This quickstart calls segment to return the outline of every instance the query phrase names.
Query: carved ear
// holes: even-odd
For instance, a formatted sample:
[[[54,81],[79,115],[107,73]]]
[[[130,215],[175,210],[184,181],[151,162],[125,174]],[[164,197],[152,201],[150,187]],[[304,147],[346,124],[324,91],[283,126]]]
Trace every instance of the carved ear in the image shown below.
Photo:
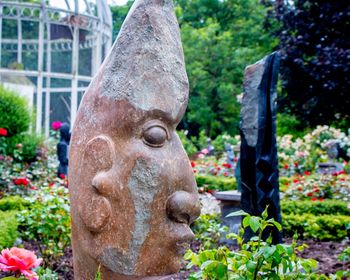
[[[111,169],[115,161],[115,150],[113,141],[109,137],[105,135],[99,135],[88,142],[83,154],[83,160],[93,163],[93,167],[96,167],[100,171],[106,171]]]
[[[102,179],[106,181],[102,186],[108,185],[107,181],[108,179],[107,173],[112,167],[115,161],[115,151],[113,141],[107,136],[101,135],[90,140],[84,150],[81,165],[84,166],[84,170],[80,168],[81,174],[81,178],[83,178],[85,190],[82,193],[81,201],[85,203],[80,203],[78,207],[80,216],[85,226],[92,232],[101,232],[108,223],[111,212],[111,206],[107,196],[106,198],[96,187]],[[108,195],[108,192],[103,194]]]

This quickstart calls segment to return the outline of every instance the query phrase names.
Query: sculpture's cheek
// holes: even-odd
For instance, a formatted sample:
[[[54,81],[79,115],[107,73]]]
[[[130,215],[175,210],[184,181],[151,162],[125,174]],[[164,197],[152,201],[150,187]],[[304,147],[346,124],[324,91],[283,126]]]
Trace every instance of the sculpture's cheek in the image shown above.
[[[111,216],[111,206],[108,200],[101,196],[94,196],[90,198],[91,199],[79,207],[79,213],[82,220],[84,224],[90,232],[98,233],[102,231],[109,221]]]

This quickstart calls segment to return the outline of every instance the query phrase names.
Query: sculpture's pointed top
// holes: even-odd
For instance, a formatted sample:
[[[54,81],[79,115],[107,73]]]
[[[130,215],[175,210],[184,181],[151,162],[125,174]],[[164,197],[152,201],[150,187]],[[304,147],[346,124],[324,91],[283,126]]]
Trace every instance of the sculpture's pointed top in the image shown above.
[[[188,97],[188,84],[179,29],[175,14],[172,0],[136,0],[132,7],[108,56],[101,70],[102,84],[102,96],[117,100],[126,99],[134,106],[143,110],[161,109],[169,112],[173,117],[186,105]]]

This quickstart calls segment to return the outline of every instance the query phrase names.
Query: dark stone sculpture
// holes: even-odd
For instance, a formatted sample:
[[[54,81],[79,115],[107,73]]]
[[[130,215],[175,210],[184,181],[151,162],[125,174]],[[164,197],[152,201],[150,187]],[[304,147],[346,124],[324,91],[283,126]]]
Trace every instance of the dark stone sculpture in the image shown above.
[[[281,222],[278,165],[276,139],[276,99],[277,95],[276,90],[279,67],[279,57],[278,53],[273,53],[253,65],[248,66],[245,71],[244,80],[244,91],[241,110],[241,156],[240,160],[241,172],[241,186],[242,190],[241,205],[243,210],[253,215],[261,215],[267,205],[269,217],[273,217],[276,221]],[[274,244],[282,242],[282,234],[275,228],[264,232],[264,239],[270,234],[272,234]],[[254,233],[248,229],[244,234],[247,241]]]
[[[136,0],[131,9],[112,48],[84,96],[79,109],[73,131],[70,153],[69,187],[71,196],[72,238],[74,269],[75,280],[93,280],[100,266],[101,279],[113,280],[118,279],[170,279],[170,275],[177,272],[181,267],[180,263],[184,249],[194,237],[189,225],[200,214],[200,209],[196,184],[190,163],[175,129],[183,116],[187,106],[189,86],[185,66],[178,25],[171,0]]]
[[[62,177],[62,175],[67,176],[68,172],[68,155],[70,139],[71,135],[70,134],[70,128],[69,124],[65,123],[63,123],[60,128],[60,140],[58,144],[57,145],[57,154],[59,162],[59,164],[57,172],[58,177]]]

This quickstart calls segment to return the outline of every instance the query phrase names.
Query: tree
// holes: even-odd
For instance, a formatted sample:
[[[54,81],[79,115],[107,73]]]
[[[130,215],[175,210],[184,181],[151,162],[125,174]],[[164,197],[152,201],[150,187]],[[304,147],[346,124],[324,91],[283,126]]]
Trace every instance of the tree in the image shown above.
[[[279,34],[281,42],[282,64],[281,70],[283,81],[283,94],[280,100],[280,105],[285,112],[292,113],[299,117],[305,125],[313,126],[320,124],[330,124],[334,123],[348,128],[350,124],[350,98],[349,94],[350,82],[349,76],[350,64],[350,1],[331,1],[317,0],[313,1],[301,0],[290,2],[277,1],[277,16],[282,25]]]
[[[203,128],[206,132],[207,136],[214,137],[224,132],[238,134],[240,107],[236,97],[242,92],[242,85],[243,73],[246,66],[255,62],[271,52],[278,43],[263,26],[267,15],[267,8],[257,0],[230,0],[226,1],[212,0],[196,0],[190,1],[178,0],[177,12],[180,24],[187,68],[190,82],[190,100],[188,110],[183,122],[187,125],[191,134],[197,134]]]
[[[238,134],[239,116],[240,107],[236,97],[242,92],[242,82],[244,69],[247,65],[255,62],[271,52],[278,43],[264,27],[265,19],[267,15],[267,8],[257,0],[191,0],[176,0],[176,11],[180,26],[188,76],[190,83],[190,99],[187,112],[179,127],[188,129],[190,135],[198,135],[200,131],[204,130],[207,136],[214,137],[224,132]],[[112,8],[113,17],[115,30],[119,30],[122,23],[132,2],[130,0],[126,6]]]

